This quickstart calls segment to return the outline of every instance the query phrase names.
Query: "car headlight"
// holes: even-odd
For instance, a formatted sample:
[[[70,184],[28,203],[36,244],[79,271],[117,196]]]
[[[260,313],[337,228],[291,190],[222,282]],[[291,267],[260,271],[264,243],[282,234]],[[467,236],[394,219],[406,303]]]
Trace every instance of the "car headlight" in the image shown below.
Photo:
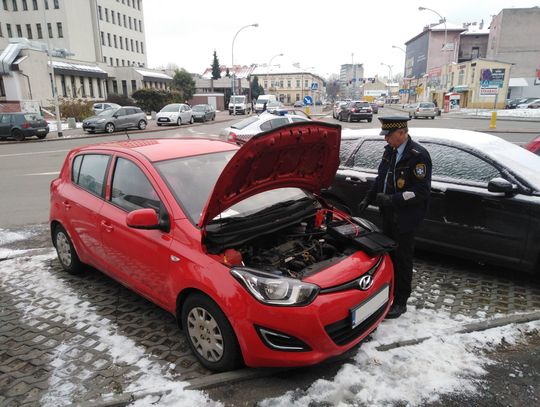
[[[306,283],[295,279],[279,276],[247,268],[233,268],[231,273],[248,291],[252,295],[260,302],[271,305],[290,306],[301,306],[306,305],[312,302],[320,291],[318,286],[310,283]]]
[[[98,123],[102,123],[106,121],[105,119],[99,119],[95,122]]]

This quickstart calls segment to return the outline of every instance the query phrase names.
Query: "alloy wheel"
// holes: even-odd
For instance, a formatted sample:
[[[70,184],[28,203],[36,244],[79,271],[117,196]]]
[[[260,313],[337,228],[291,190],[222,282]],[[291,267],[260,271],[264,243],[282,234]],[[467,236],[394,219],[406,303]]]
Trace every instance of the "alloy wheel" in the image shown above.
[[[59,231],[56,236],[56,247],[59,258],[63,265],[69,268],[72,262],[72,258],[71,247],[68,239],[66,235],[63,231]]]
[[[223,336],[217,322],[211,314],[206,309],[199,307],[193,307],[190,311],[187,317],[187,325],[188,334],[192,342],[194,347],[201,357],[211,362],[217,362],[223,357],[224,349],[224,343]]]

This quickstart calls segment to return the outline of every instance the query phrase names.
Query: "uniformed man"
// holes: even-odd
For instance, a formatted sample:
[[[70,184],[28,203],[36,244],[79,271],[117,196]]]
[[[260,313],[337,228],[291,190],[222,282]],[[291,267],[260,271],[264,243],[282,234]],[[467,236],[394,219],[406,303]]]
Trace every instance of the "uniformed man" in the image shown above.
[[[394,265],[394,302],[386,318],[396,318],[407,311],[406,304],[412,290],[412,277],[414,246],[414,233],[424,218],[428,207],[430,196],[432,163],[430,156],[426,149],[411,139],[408,133],[407,117],[394,116],[380,118],[382,130],[380,134],[384,136],[387,143],[378,171],[377,177],[366,197],[358,206],[358,210],[361,214],[369,204],[374,203],[378,205],[383,218],[383,232],[398,243],[398,247],[391,254]]]

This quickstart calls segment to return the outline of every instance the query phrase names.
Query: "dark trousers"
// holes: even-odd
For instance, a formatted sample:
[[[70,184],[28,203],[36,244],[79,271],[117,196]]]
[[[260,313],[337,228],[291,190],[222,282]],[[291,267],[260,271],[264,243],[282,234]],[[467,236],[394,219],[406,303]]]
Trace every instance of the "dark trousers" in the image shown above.
[[[400,233],[396,221],[391,214],[384,213],[383,218],[383,233],[387,236],[395,240],[398,245],[397,249],[390,253],[394,266],[394,279],[395,283],[394,296],[394,303],[398,305],[406,305],[407,301],[411,294],[412,290],[412,278],[414,247],[414,232]]]

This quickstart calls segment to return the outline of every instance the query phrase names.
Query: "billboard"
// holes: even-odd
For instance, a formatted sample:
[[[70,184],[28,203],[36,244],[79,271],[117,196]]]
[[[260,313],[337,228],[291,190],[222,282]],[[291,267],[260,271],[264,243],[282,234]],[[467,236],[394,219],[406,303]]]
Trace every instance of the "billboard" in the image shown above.
[[[487,68],[481,70],[480,81],[480,86],[484,88],[502,88],[504,84],[505,72],[505,68],[497,68],[491,69]]]

